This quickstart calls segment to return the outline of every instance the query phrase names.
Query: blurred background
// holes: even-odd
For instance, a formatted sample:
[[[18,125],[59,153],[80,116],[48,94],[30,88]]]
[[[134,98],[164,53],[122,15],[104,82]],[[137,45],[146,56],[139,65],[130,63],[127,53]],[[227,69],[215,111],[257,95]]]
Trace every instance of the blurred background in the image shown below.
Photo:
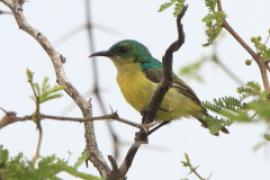
[[[128,179],[132,180],[145,179],[182,179],[190,172],[181,165],[185,152],[189,154],[194,165],[200,165],[199,172],[206,177],[212,173],[212,179],[225,180],[231,179],[262,180],[270,178],[269,164],[269,151],[266,147],[254,153],[253,148],[260,140],[265,127],[259,124],[253,125],[234,124],[229,128],[230,135],[213,136],[195,120],[184,118],[180,121],[176,121],[161,129],[150,137],[150,143],[140,149],[128,174]],[[60,53],[66,58],[65,69],[68,77],[78,90],[88,98],[92,97],[94,115],[102,115],[97,100],[93,95],[93,70],[91,65],[89,43],[87,29],[83,28],[86,22],[85,1],[47,0],[27,1],[24,6],[24,11],[30,23],[48,37]],[[176,39],[175,19],[170,10],[160,13],[156,12],[164,1],[122,0],[107,1],[103,0],[91,0],[90,5],[93,33],[93,39],[96,51],[107,49],[116,42],[123,39],[135,39],[145,44],[156,58],[160,59],[171,42]],[[0,79],[1,84],[0,107],[17,112],[21,116],[32,113],[35,105],[29,97],[32,93],[25,75],[26,67],[35,72],[35,81],[41,81],[45,76],[49,76],[51,84],[56,82],[53,68],[48,56],[30,36],[19,30],[12,16],[3,14],[0,18],[0,58],[1,62]],[[223,4],[228,20],[240,35],[250,44],[250,37],[254,35],[267,36],[270,25],[268,21],[270,2],[266,0],[244,1],[226,0]],[[44,137],[41,151],[42,155],[55,154],[72,162],[79,156],[85,146],[83,125],[78,123],[43,121]],[[189,7],[183,21],[186,38],[185,45],[174,55],[174,70],[177,74],[180,68],[211,52],[211,47],[206,48],[201,45],[206,42],[205,28],[201,19],[208,13],[203,1],[191,0],[187,2]],[[117,110],[120,116],[140,123],[141,115],[125,102],[116,83],[116,69],[108,59],[97,58],[101,93],[107,111]],[[235,89],[240,85],[233,80],[220,68],[212,63],[208,63],[200,69],[200,75],[204,78],[203,82],[182,77],[194,90],[201,100],[208,100],[227,95],[236,95]],[[253,80],[261,83],[259,71],[255,63],[250,66],[245,66],[245,60],[251,58],[230,35],[225,32],[217,47],[217,52],[222,62],[244,82]],[[8,126],[0,131],[0,142],[9,150],[12,155],[22,152],[30,159],[34,153],[37,139],[37,132],[34,122],[23,122]],[[42,105],[42,112],[49,114],[80,117],[81,113],[66,94],[63,98]],[[120,140],[120,162],[133,140],[136,129],[113,121],[112,125]],[[99,146],[105,156],[113,153],[111,138],[105,122],[94,122]],[[86,168],[82,165],[81,170],[99,175],[93,166]],[[60,174],[65,179],[75,179],[65,174]],[[0,10],[8,10],[4,5],[0,4]],[[197,179],[191,175],[188,179]]]

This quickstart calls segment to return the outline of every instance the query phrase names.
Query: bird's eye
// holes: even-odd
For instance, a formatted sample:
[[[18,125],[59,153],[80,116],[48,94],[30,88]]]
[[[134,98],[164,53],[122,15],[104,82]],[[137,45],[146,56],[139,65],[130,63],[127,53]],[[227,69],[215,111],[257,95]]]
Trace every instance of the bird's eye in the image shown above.
[[[118,50],[119,55],[120,54],[123,54],[127,52],[127,48],[124,47],[120,47]]]

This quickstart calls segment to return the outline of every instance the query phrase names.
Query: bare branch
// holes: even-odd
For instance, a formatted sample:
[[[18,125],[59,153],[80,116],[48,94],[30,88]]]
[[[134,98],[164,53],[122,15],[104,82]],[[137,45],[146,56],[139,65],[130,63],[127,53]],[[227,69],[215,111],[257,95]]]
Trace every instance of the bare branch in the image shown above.
[[[84,98],[71,83],[66,76],[63,67],[63,60],[62,62],[63,56],[58,52],[57,52],[48,39],[41,32],[30,25],[24,15],[22,5],[24,1],[20,0],[0,0],[2,2],[9,7],[13,14],[20,29],[24,31],[34,38],[42,47],[46,52],[50,58],[54,68],[58,84],[64,87],[64,89],[66,92],[74,101],[78,106],[82,112],[84,118],[92,118],[92,105],[86,100]],[[109,167],[100,151],[99,152],[98,146],[96,141],[96,137],[94,129],[93,122],[89,121],[84,123],[85,129],[86,146],[87,152],[90,158],[89,158],[93,164],[98,170],[101,176],[106,177],[110,170]]]
[[[141,129],[144,127],[140,124],[138,124],[126,119],[119,117],[117,113],[113,113],[111,114],[100,116],[84,119],[85,118],[73,117],[59,116],[43,114],[40,114],[40,121],[43,120],[54,120],[66,122],[73,122],[82,123],[91,121],[110,120],[114,120],[121,123],[140,129]],[[1,120],[0,118],[0,129],[9,125],[16,122],[21,122],[31,120],[35,120],[35,119],[34,115],[26,115],[22,117],[18,117],[16,116],[16,112],[10,111],[9,110]]]

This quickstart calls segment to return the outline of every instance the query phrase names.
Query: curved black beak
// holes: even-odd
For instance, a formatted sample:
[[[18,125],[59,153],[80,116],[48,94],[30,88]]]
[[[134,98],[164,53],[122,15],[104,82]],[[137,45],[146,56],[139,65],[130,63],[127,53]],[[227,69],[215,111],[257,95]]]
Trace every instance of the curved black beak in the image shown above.
[[[90,55],[89,57],[101,56],[110,57],[112,56],[112,53],[109,51],[98,51],[100,52],[96,52]]]

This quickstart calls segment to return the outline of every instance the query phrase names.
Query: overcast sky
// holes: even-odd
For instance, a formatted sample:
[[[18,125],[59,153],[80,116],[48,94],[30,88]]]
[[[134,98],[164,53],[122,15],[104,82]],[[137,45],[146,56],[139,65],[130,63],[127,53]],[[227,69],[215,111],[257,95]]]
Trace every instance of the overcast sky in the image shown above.
[[[129,180],[148,179],[165,180],[163,179],[178,180],[188,175],[188,170],[182,167],[180,163],[187,151],[195,165],[200,165],[199,172],[206,177],[212,173],[212,179],[224,180],[233,179],[255,180],[254,179],[266,180],[270,178],[270,173],[269,169],[270,161],[264,150],[254,153],[251,148],[261,140],[261,136],[264,131],[264,127],[260,125],[243,125],[235,124],[230,127],[230,135],[212,136],[193,119],[182,119],[163,128],[150,137],[150,144],[140,149],[128,174]],[[145,44],[156,58],[160,59],[168,45],[176,38],[175,20],[170,10],[163,13],[156,12],[163,0],[148,1],[140,0],[133,1],[129,0],[91,0],[93,24],[96,28],[94,32],[96,45],[96,50],[105,50],[117,41],[124,39],[135,39]],[[56,83],[53,68],[47,55],[31,37],[18,29],[12,16],[0,16],[0,45],[1,61],[0,80],[1,84],[0,107],[17,112],[20,115],[30,114],[34,110],[34,105],[30,98],[31,90],[26,81],[25,69],[29,68],[35,72],[35,78],[38,82],[45,76],[50,76],[50,83]],[[70,30],[83,24],[85,20],[84,7],[84,0],[77,1],[57,0],[33,0],[25,3],[24,11],[30,23],[50,39],[56,47],[66,58],[65,70],[69,78],[82,93],[88,92],[92,84],[90,60],[88,58],[89,52],[86,33],[83,31],[61,45],[57,44],[57,40]],[[270,4],[269,0],[245,1],[226,0],[224,6],[229,22],[250,45],[250,37],[254,35],[261,35],[265,37],[269,28]],[[70,157],[72,163],[84,149],[84,130],[82,124],[42,121],[44,132],[44,141],[42,145],[42,155],[56,154],[66,159]],[[193,61],[211,50],[201,46],[206,40],[204,33],[204,26],[201,20],[207,12],[203,0],[188,0],[189,7],[183,21],[186,34],[186,42],[179,52],[174,55],[174,70],[177,71],[180,67]],[[120,116],[140,122],[141,117],[123,98],[116,83],[116,69],[108,59],[98,58],[100,74],[100,80],[107,109],[111,107],[119,112]],[[202,100],[208,100],[226,95],[236,95],[235,89],[238,85],[223,73],[221,69],[213,65],[206,65],[201,72],[205,78],[205,84],[190,80],[186,80]],[[0,143],[10,150],[12,155],[22,152],[31,159],[35,149],[37,136],[35,125],[29,121],[12,125],[0,131]],[[253,80],[261,83],[258,69],[254,63],[250,66],[246,66],[244,61],[250,57],[227,33],[218,47],[219,54],[223,62],[244,81]],[[75,116],[81,116],[80,112],[77,107],[63,115],[63,111],[72,101],[66,94],[64,98],[42,105],[42,112],[56,115]],[[111,153],[111,144],[107,129],[103,122],[95,123],[99,146],[105,156]],[[115,122],[113,124],[123,143],[121,151],[123,156],[133,139],[135,129]],[[97,102],[93,99],[94,115],[101,115]],[[94,174],[99,174],[91,165],[89,169],[80,168]],[[104,31],[101,27],[107,27],[112,30]],[[0,9],[7,9],[4,5],[0,3]],[[85,93],[85,97],[89,98],[93,95]],[[72,179],[70,176],[62,175],[67,179]],[[191,175],[189,179],[197,179]],[[71,158],[68,152],[72,153]]]

